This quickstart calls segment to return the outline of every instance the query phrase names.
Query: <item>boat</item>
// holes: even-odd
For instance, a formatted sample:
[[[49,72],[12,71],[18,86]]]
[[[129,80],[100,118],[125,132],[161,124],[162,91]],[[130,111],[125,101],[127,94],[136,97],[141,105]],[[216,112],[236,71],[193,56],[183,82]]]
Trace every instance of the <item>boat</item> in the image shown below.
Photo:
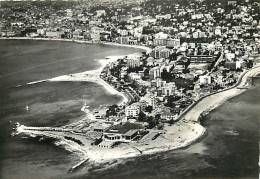
[[[28,112],[29,108],[28,105],[26,105],[26,109]]]
[[[239,133],[237,133],[236,129],[235,131],[229,130],[231,131],[226,131],[226,133],[228,133],[230,135],[239,135]]]

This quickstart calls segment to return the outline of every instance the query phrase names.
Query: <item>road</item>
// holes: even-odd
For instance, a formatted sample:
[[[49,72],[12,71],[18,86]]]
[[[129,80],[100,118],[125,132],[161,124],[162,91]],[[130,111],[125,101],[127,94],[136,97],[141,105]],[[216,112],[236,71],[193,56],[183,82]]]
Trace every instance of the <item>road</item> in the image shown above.
[[[221,104],[228,99],[237,95],[241,93],[247,89],[240,89],[238,88],[243,88],[247,83],[247,78],[249,77],[253,77],[260,73],[260,65],[259,65],[242,74],[240,78],[238,80],[237,84],[228,89],[222,91],[205,97],[198,102],[197,103],[197,104],[188,109],[185,113],[185,115],[181,116],[181,120],[186,119],[184,120],[190,121],[194,121],[198,122],[200,117],[201,113],[205,111],[209,111]]]

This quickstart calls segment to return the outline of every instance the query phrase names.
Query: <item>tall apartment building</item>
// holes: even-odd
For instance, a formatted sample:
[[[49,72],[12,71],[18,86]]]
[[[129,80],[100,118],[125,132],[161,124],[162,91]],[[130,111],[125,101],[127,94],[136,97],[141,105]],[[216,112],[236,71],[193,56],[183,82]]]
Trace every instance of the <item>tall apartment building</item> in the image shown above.
[[[154,68],[150,69],[149,73],[150,77],[150,79],[154,79],[159,78],[161,77],[160,68],[158,67],[152,67]]]

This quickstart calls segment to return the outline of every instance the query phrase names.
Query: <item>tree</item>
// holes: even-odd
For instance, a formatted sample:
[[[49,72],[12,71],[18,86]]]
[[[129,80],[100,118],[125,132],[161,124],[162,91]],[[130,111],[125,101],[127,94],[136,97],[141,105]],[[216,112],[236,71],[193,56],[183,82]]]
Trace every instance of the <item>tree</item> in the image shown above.
[[[175,53],[172,53],[172,55],[171,53],[169,57],[170,61],[176,61],[177,60],[177,56],[179,56]]]
[[[164,126],[162,123],[160,124],[158,124],[157,128],[158,130],[162,130]]]
[[[144,76],[148,77],[147,76],[149,77],[149,69],[148,68],[144,70]]]
[[[143,71],[143,67],[141,66],[137,67],[131,67],[127,69],[128,74],[129,73],[134,72],[138,73],[139,71]]]
[[[249,68],[252,68],[253,66],[253,61],[251,60],[249,60],[247,64],[248,69]]]
[[[139,113],[138,120],[138,121],[142,122],[146,121],[146,113],[145,115],[142,111]]]
[[[118,115],[117,114],[117,112],[116,111],[118,107],[119,106],[115,104],[111,106],[110,106],[108,110],[106,111],[106,115],[107,117],[112,116]]]
[[[174,124],[174,120],[172,118],[169,122],[170,125]]]
[[[147,113],[148,112],[151,113],[153,109],[153,107],[149,105],[149,107],[148,105],[145,109]]]
[[[155,119],[159,120],[161,118],[161,114],[156,114],[155,117]]]
[[[153,128],[159,123],[157,119],[156,121],[152,116],[149,116],[147,120],[148,124],[148,128],[151,129]]]
[[[167,81],[167,82],[171,80],[173,78],[171,73],[169,71],[168,73],[166,69],[163,69],[163,73],[162,71],[161,76],[162,79]]]

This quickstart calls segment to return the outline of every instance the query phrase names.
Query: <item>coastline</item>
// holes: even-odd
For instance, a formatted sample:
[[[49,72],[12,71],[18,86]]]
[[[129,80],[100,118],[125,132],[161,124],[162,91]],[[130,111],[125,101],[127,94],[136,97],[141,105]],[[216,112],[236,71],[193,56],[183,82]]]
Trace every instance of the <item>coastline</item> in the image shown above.
[[[138,48],[144,50],[148,53],[151,52],[152,49],[148,47],[140,45],[133,45],[121,44],[113,42],[103,42],[101,41],[99,42],[83,40],[70,39],[52,38],[41,38],[23,37],[0,37],[0,40],[27,40],[50,41],[66,42],[70,42],[90,44],[101,44],[117,46],[125,47]]]
[[[88,159],[90,163],[96,164],[100,164],[108,162],[119,159],[138,157],[139,156],[153,154],[166,151],[173,150],[189,146],[191,144],[198,139],[203,136],[206,131],[205,128],[198,124],[180,124],[182,129],[189,128],[194,128],[196,131],[190,131],[182,130],[180,136],[184,136],[185,138],[181,137],[177,138],[175,133],[179,133],[179,129],[176,125],[166,127],[169,132],[169,138],[166,138],[166,136],[161,136],[157,138],[159,138],[158,143],[150,142],[148,147],[145,140],[139,143],[127,144],[123,144],[115,148],[101,148],[97,146],[92,146],[90,141],[89,141],[83,136],[77,135],[71,132],[50,131],[48,130],[44,131],[37,127],[29,127],[22,125],[17,127],[17,133],[23,133],[29,135],[38,136],[57,139],[59,141],[56,143],[63,147],[67,150],[76,154],[82,159]],[[80,141],[85,145],[80,145],[73,141],[67,140],[66,137],[71,137]]]
[[[249,77],[253,77],[258,76],[256,75],[260,73],[260,65],[256,65],[256,66],[249,70],[242,73],[237,82],[237,83],[229,88],[220,91],[212,94],[207,95],[198,100],[196,104],[189,109],[187,113],[182,116],[181,115],[181,120],[185,120],[195,122],[199,122],[200,117],[203,113],[207,113],[214,109],[223,103],[227,100],[242,93],[247,90],[248,86],[247,85],[247,78]]]
[[[142,154],[141,154],[129,147],[132,150],[126,150],[120,153],[119,149],[112,149],[114,153],[118,153],[118,155],[113,154],[112,156],[104,156],[106,153],[102,155],[96,151],[90,151],[77,144],[74,142],[68,141],[65,137],[60,135],[56,133],[45,132],[27,131],[20,128],[18,132],[28,133],[26,134],[43,135],[49,137],[56,138],[67,145],[73,151],[77,151],[84,154],[84,158],[85,157],[91,158],[91,161],[98,163],[106,162],[112,159],[125,158],[133,157],[142,155],[155,153],[165,151],[172,150],[185,147],[193,143],[205,134],[206,129],[198,123],[200,115],[204,112],[207,111],[207,112],[215,108],[224,102],[228,99],[237,95],[245,91],[247,89],[238,89],[234,86],[230,88],[219,92],[215,94],[210,94],[209,96],[205,97],[193,107],[183,116],[178,124],[183,125],[183,119],[187,120],[191,126],[194,121],[197,122],[194,127],[198,127],[197,135],[193,135],[186,138],[182,140],[185,142],[177,141],[173,141],[176,139],[168,139],[175,142],[170,143],[170,142],[166,145],[149,148],[142,150]],[[113,56],[108,59],[104,60],[100,60],[101,67],[95,70],[72,74],[55,77],[50,79],[27,83],[27,85],[35,84],[35,83],[47,81],[53,82],[56,81],[88,81],[97,83],[105,87],[108,92],[115,94],[122,95],[123,99],[122,103],[126,102],[127,98],[124,94],[119,92],[110,85],[100,78],[99,76],[105,66],[109,63],[115,61],[123,56]],[[252,69],[246,72],[247,75],[243,76],[239,86],[243,86],[246,82],[246,78],[250,76]],[[171,131],[174,126],[168,127],[167,125],[167,133],[172,133],[172,135],[177,133]],[[83,43],[93,43],[91,42],[85,42],[87,41],[80,42],[73,40],[64,40],[60,40],[65,41]],[[44,39],[26,38],[24,40],[42,40]],[[259,66],[256,66],[257,70],[259,74]],[[60,41],[59,39],[50,39],[56,41]],[[122,45],[120,44],[108,44],[111,45]],[[19,37],[18,40],[22,40]]]
[[[84,81],[87,82],[91,82],[96,83],[103,86],[106,90],[108,92],[111,94],[115,95],[119,95],[123,98],[122,101],[118,102],[118,105],[122,105],[127,103],[128,101],[128,99],[124,92],[120,92],[118,91],[100,77],[100,75],[103,70],[108,64],[116,61],[119,59],[124,57],[126,55],[122,55],[120,56],[109,56],[105,58],[107,59],[100,59],[99,62],[101,65],[98,69],[77,73],[65,75],[60,76],[49,79],[43,80],[37,82],[49,82],[68,81],[75,81],[80,82]],[[35,84],[35,82],[29,82],[31,83],[27,83],[26,85]]]
[[[63,75],[49,79],[46,79],[30,82],[16,86],[16,87],[20,87],[28,85],[31,85],[44,82],[66,81],[80,81],[91,82],[96,83],[104,87],[110,94],[122,96],[120,97],[124,98],[119,102],[118,101],[117,105],[121,105],[125,104],[129,102],[129,98],[127,96],[124,92],[120,92],[115,89],[109,84],[102,79],[101,80],[100,75],[103,70],[109,63],[117,61],[117,60],[131,54],[125,54],[127,55],[113,56],[108,56],[104,58],[106,59],[99,59],[98,61],[101,65],[98,69],[90,70],[82,72],[71,74]],[[48,41],[69,42],[79,43],[92,44],[100,44],[118,46],[125,47],[138,48],[146,51],[146,53],[150,53],[151,52],[151,48],[145,46],[137,45],[131,45],[121,44],[109,42],[97,42],[81,40],[67,39],[46,38],[42,38],[20,37],[0,37],[0,40],[27,40],[44,41]]]

